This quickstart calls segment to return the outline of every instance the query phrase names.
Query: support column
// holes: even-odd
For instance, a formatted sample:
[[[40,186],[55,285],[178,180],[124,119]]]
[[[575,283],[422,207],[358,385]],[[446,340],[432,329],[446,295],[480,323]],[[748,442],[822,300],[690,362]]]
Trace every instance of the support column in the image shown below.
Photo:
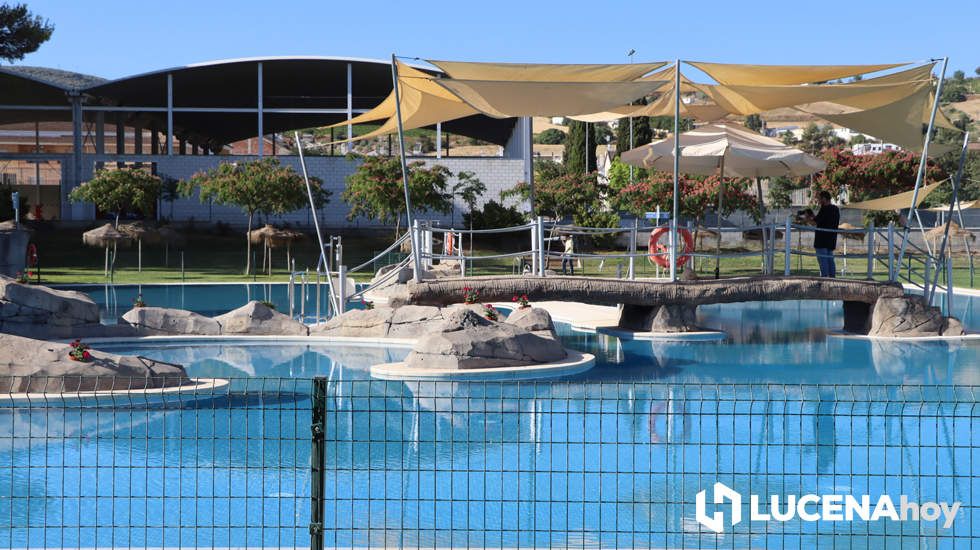
[[[178,137],[179,149],[179,155],[186,155],[187,153],[187,149],[186,147],[187,143],[185,138],[181,137],[179,139]]]
[[[436,158],[441,160],[442,156],[442,131],[441,122],[436,124]]]
[[[151,137],[150,141],[151,153],[153,155],[160,155],[160,148],[159,131],[155,125],[151,125]]]
[[[352,82],[352,64],[348,62],[347,67],[347,120],[350,121],[353,117],[353,105]],[[348,122],[347,129],[347,151],[349,154],[353,143],[352,138],[353,134],[352,125]]]
[[[134,155],[143,155],[143,131],[142,127],[138,126],[134,126],[133,130],[134,144]],[[137,162],[135,166],[142,167],[142,162]]]
[[[167,78],[167,131],[166,154],[170,157],[173,153],[173,139],[174,135],[173,120],[173,108],[174,104],[173,97],[173,78],[171,73],[167,73]]]
[[[518,123],[521,125],[521,137],[524,178],[528,185],[528,190],[529,206],[532,219],[536,216],[535,205],[534,175],[533,158],[533,119],[530,117],[521,117]]]
[[[82,177],[82,167],[83,149],[81,96],[73,93],[70,97],[72,112],[72,131],[73,135],[71,179],[68,183],[67,187],[62,186],[61,201],[62,219],[72,220],[73,218],[70,204],[67,199],[67,195],[70,190],[80,185]]]
[[[105,154],[105,111],[96,111],[96,136],[95,151],[97,155],[101,155]]]
[[[258,141],[257,150],[259,159],[264,156],[264,137],[263,89],[263,65],[260,61],[257,65],[257,117],[258,131],[257,135]]]
[[[125,113],[116,113],[115,118],[115,153],[118,157],[125,154],[125,128],[124,121]],[[118,159],[116,163],[118,168],[124,167],[124,163]]]

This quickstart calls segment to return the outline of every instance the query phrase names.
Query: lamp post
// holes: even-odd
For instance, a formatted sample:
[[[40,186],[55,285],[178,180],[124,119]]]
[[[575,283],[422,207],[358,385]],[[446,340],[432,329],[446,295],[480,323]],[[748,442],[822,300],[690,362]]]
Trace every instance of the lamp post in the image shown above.
[[[629,146],[631,150],[635,147],[634,142],[634,135],[633,118],[631,115],[628,119],[629,127]],[[629,64],[633,64],[633,57],[636,53],[635,49],[631,48],[626,54],[629,60]],[[629,180],[632,184],[634,180],[634,167],[630,165]]]

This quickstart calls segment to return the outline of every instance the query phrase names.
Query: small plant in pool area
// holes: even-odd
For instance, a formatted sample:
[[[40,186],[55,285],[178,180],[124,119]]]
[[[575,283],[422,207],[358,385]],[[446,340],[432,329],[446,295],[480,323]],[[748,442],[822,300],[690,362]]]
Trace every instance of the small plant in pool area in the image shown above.
[[[70,344],[69,358],[74,361],[87,362],[91,360],[90,348],[87,344],[83,344],[78,338]]]
[[[529,300],[527,294],[523,294],[519,295],[515,295],[512,299],[513,302],[517,303],[520,309],[524,309],[530,307]]]
[[[141,293],[134,298],[133,305],[134,308],[142,308],[147,306],[146,302],[145,302]]]
[[[24,272],[18,271],[15,276],[15,280],[19,283],[24,284],[29,284],[29,275]]]
[[[499,313],[492,305],[486,304],[484,306],[484,314],[485,318],[491,321],[497,321],[499,318]]]
[[[479,293],[470,287],[463,287],[463,295],[464,303],[469,304],[474,304],[479,302]]]
[[[362,305],[365,310],[372,310],[376,307],[375,306],[373,301],[367,301],[362,299],[361,302]]]
[[[261,300],[258,302],[270,309],[275,310],[277,310],[276,306],[273,302],[266,300]]]

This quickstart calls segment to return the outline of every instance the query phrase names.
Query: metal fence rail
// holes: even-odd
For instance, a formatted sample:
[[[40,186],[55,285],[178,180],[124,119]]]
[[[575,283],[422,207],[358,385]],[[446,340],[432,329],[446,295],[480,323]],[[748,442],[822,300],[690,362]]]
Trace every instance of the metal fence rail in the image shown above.
[[[980,386],[830,386],[564,381],[538,382],[443,382],[252,378],[235,380],[220,390],[114,395],[68,392],[29,396],[6,393],[0,409],[0,547],[272,548],[391,547],[788,547],[971,547],[980,544],[980,516],[975,497],[980,477]],[[810,493],[906,497],[915,501],[962,502],[950,529],[932,521],[749,521],[749,495],[801,495]],[[743,495],[743,521],[718,534],[696,521],[697,494],[719,481]],[[711,502],[709,512],[731,513]]]

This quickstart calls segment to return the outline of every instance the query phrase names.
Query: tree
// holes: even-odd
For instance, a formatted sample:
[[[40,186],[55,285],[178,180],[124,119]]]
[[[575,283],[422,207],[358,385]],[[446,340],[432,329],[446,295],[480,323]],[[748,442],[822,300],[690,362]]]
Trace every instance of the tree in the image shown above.
[[[647,178],[627,186],[620,191],[618,201],[623,209],[641,217],[645,212],[657,210],[658,205],[662,210],[671,208],[673,201],[673,174],[654,170]],[[717,210],[719,187],[721,180],[718,175],[693,177],[680,174],[678,184],[680,194],[679,209],[680,215],[694,220],[696,225],[700,225],[708,211]],[[724,201],[722,215],[726,215],[738,210],[747,212],[758,220],[760,215],[757,197],[750,192],[751,180],[747,178],[729,179],[724,182]]]
[[[355,172],[346,178],[346,187],[341,197],[351,207],[346,219],[351,220],[361,216],[377,220],[385,224],[394,224],[396,237],[400,234],[401,218],[406,212],[400,157],[362,157],[350,156],[347,158],[363,160]],[[426,167],[424,162],[417,161],[408,164],[409,180],[409,191],[413,212],[423,212],[434,211],[447,214],[452,208],[452,203],[447,192],[448,180],[453,174],[442,165]]]
[[[550,128],[535,136],[535,142],[542,144],[561,144],[566,142],[567,138],[566,133],[556,128]]]
[[[136,168],[123,168],[121,169],[105,169],[98,171],[94,177],[71,191],[68,198],[73,202],[91,202],[102,212],[111,212],[115,214],[115,226],[118,227],[121,214],[138,211],[147,214],[151,213],[160,195],[161,185],[160,178],[142,169]]]
[[[837,136],[834,132],[832,126],[828,125],[821,126],[811,122],[803,131],[799,141],[795,143],[802,150],[812,155],[820,155],[824,150],[839,146],[844,144],[844,140]]]
[[[55,28],[48,20],[29,12],[26,4],[1,4],[0,9],[0,59],[10,62],[22,59],[25,55],[35,51],[50,38]]]
[[[188,197],[198,188],[200,202],[212,200],[218,204],[238,207],[247,214],[245,275],[251,273],[251,242],[250,235],[255,214],[280,215],[302,208],[308,201],[307,189],[303,177],[288,166],[282,166],[276,158],[265,158],[241,163],[223,163],[206,171],[200,172],[179,184],[180,193]],[[329,201],[330,191],[323,189],[321,180],[311,177],[310,181],[314,196],[314,202],[323,204]]]
[[[649,119],[651,127],[659,137],[673,132],[674,128],[674,116],[656,116]],[[682,133],[690,130],[694,128],[694,119],[682,118],[679,123],[679,131]]]
[[[596,151],[595,132],[590,129],[586,130],[588,124],[580,121],[570,120],[568,125],[569,133],[564,153],[564,163],[565,171],[570,174],[582,174],[597,167],[595,149]],[[588,143],[586,143],[586,133],[588,133]]]
[[[467,213],[469,217],[470,230],[473,231],[473,214],[475,210],[477,201],[486,191],[486,186],[473,172],[465,171],[457,173],[457,182],[453,187],[453,196],[458,195],[467,206]],[[473,246],[473,235],[471,232],[470,237],[470,253],[472,256]]]
[[[169,218],[172,222],[174,215],[174,203],[181,195],[179,185],[179,180],[164,174],[161,174],[161,188],[160,199],[170,203],[170,209]]]
[[[759,132],[763,127],[763,122],[761,118],[758,114],[751,114],[746,117],[745,124],[746,127],[754,131]]]

